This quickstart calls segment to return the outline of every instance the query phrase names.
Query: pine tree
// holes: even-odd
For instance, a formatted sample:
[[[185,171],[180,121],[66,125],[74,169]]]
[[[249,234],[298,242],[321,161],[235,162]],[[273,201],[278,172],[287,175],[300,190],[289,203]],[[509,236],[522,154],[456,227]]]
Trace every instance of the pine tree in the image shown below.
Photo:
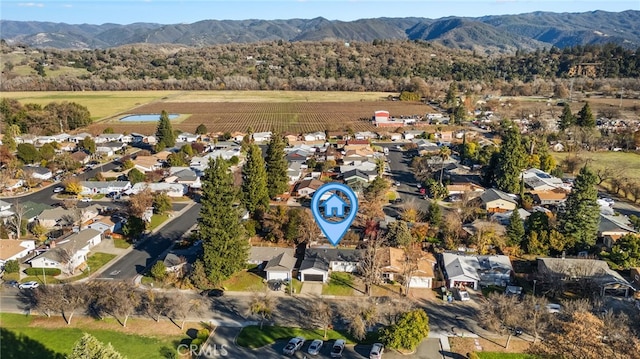
[[[195,133],[200,135],[208,133],[208,129],[207,128],[204,124],[201,124],[196,128]]]
[[[20,135],[20,130],[19,126],[15,125],[5,125],[4,135],[2,139],[2,143],[12,152],[16,150],[17,144],[15,140],[16,137]]]
[[[172,127],[168,114],[165,110],[162,110],[158,124],[156,133],[156,137],[158,145],[158,148],[162,149],[175,146],[175,134]]]
[[[82,337],[76,342],[72,350],[72,353],[66,358],[71,359],[122,359],[124,357],[114,349],[110,343],[106,345],[99,341],[93,336],[85,332]]]
[[[214,284],[218,284],[243,268],[248,257],[248,245],[238,210],[234,205],[237,201],[237,192],[233,185],[233,178],[225,161],[221,158],[210,159],[209,166],[205,171],[202,182],[202,188],[201,207],[199,223],[198,239],[202,240],[204,249],[203,259],[208,279]]]
[[[526,167],[526,153],[524,147],[522,146],[520,133],[515,125],[511,125],[506,131],[500,149],[494,173],[494,179],[496,187],[500,190],[509,193],[517,193],[520,187],[520,183],[521,171]]]
[[[597,202],[597,176],[586,166],[580,170],[580,174],[576,177],[572,191],[567,198],[564,211],[559,214],[559,227],[567,240],[569,241],[567,247],[575,246],[578,249],[587,249],[595,244],[599,224],[600,216],[599,206]]]
[[[457,95],[458,97],[457,90],[457,84],[453,81],[450,85],[448,90],[446,94],[445,101],[447,105],[451,108],[455,106],[457,103]]]
[[[274,198],[288,190],[288,182],[287,169],[288,167],[284,151],[285,145],[282,137],[278,133],[274,133],[269,144],[267,151],[267,156],[266,160],[267,166],[267,181],[269,194],[270,198]]]
[[[568,103],[564,103],[562,114],[560,115],[560,119],[558,123],[558,128],[562,131],[563,131],[572,126],[576,124],[576,119],[574,115],[572,114],[571,109]]]
[[[579,112],[578,114],[577,123],[580,127],[594,128],[596,125],[595,119],[588,102],[585,103],[585,104]]]
[[[440,226],[440,225],[442,221],[442,212],[440,207],[437,202],[438,201],[434,201],[430,203],[429,208],[427,215],[427,221],[431,226],[436,227]]]
[[[242,202],[246,209],[253,215],[257,210],[266,211],[269,205],[269,193],[267,189],[267,174],[264,161],[261,150],[256,144],[250,144],[248,150],[246,160],[242,170],[243,177],[242,192]]]
[[[519,213],[518,208],[516,208],[510,217],[508,225],[506,231],[509,242],[509,245],[514,246],[519,246],[525,234],[525,230],[524,225]]]

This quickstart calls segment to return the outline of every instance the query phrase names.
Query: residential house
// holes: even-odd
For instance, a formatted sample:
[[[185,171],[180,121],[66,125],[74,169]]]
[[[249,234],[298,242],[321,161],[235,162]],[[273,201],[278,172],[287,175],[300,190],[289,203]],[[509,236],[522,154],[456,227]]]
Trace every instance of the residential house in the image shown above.
[[[350,164],[345,165],[341,165],[339,169],[341,173],[345,173],[353,170],[357,170],[367,172],[377,171],[378,165],[376,162],[370,159],[366,159],[360,162],[356,161],[350,162]]]
[[[4,239],[0,239],[0,269],[3,269],[6,262],[12,260],[19,260],[27,255],[35,249],[35,240],[22,240]]]
[[[327,282],[329,278],[329,264],[323,259],[319,257],[313,256],[306,256],[302,262],[298,271],[298,279],[303,282],[309,281],[316,282]]]
[[[295,192],[297,192],[298,196],[304,196],[311,197],[315,191],[325,183],[316,179],[306,179],[297,183],[295,188]]]
[[[55,142],[56,142],[56,138],[53,136],[39,136],[37,139],[37,144],[41,146],[41,145],[48,144]]]
[[[34,258],[29,261],[32,267],[37,268],[57,268],[61,270],[65,273],[72,273],[86,261],[90,249],[101,242],[101,233],[93,229],[87,229],[73,234],[67,237],[51,242],[50,249]]]
[[[342,154],[339,150],[334,147],[328,147],[324,152],[324,159],[325,161],[329,161],[331,160],[336,161],[340,159],[342,159]]]
[[[257,265],[263,269],[267,262],[273,258],[283,253],[286,253],[290,256],[294,256],[294,252],[293,248],[271,247],[251,246],[249,253],[248,263]]]
[[[346,132],[342,131],[328,131],[328,138],[331,139],[346,139],[347,136],[348,138],[348,134]]]
[[[299,136],[294,134],[289,134],[284,136],[285,142],[291,145],[297,144],[299,141]]]
[[[497,222],[504,226],[508,226],[509,222],[510,224],[511,216],[513,215],[513,211],[510,211],[506,212],[502,212],[494,213],[491,218]],[[517,210],[520,217],[523,222],[532,214],[530,212],[522,208],[518,208]]]
[[[77,214],[72,210],[65,209],[60,207],[55,208],[49,209],[43,211],[37,217],[38,224],[47,228],[51,228],[55,227],[59,225],[63,219],[67,218],[71,221]],[[71,222],[67,224],[72,224]]]
[[[354,139],[362,141],[365,140],[377,139],[377,137],[378,137],[376,133],[369,131],[362,131],[354,134]],[[367,143],[368,145],[368,140]]]
[[[59,143],[58,149],[56,149],[56,153],[68,152],[72,152],[76,150],[77,146],[77,144],[73,142],[66,141],[64,142]]]
[[[485,190],[485,188],[474,183],[470,182],[463,183],[453,183],[446,186],[449,195],[462,195],[466,194],[469,195],[469,198],[474,198],[482,194]]]
[[[403,134],[394,132],[388,134],[388,138],[392,141],[399,141],[403,139]]]
[[[23,166],[22,171],[27,175],[28,175],[32,178],[42,180],[48,180],[52,178],[53,176],[52,171],[47,168],[36,166]]]
[[[15,214],[15,212],[11,210],[12,204],[2,200],[0,200],[0,218],[4,218],[9,217]]]
[[[122,150],[126,148],[126,144],[122,142],[118,142],[117,141],[113,142],[108,142],[96,145],[96,152],[97,154],[101,154],[109,157],[115,155],[115,153]]]
[[[304,133],[303,137],[305,141],[326,141],[326,135],[325,133],[321,131],[311,133],[305,134]]]
[[[418,152],[422,155],[439,153],[438,152],[440,151],[440,147],[436,144],[428,140],[424,139],[413,139],[412,141],[417,147]]]
[[[480,197],[483,205],[486,211],[490,213],[503,212],[510,211],[514,210],[517,206],[517,202],[515,198],[508,194],[502,191],[495,189],[487,189]]]
[[[123,142],[123,139],[124,135],[122,134],[106,134],[104,133],[97,136],[96,136],[95,140],[96,144],[100,143],[117,142]]]
[[[136,144],[146,144],[153,145],[155,144],[157,140],[155,136],[153,135],[146,135],[138,133],[132,133],[131,136],[131,143]]]
[[[177,140],[180,142],[190,143],[197,142],[200,138],[200,136],[195,134],[192,134],[187,132],[183,132],[177,136]]]
[[[412,140],[416,138],[421,137],[424,133],[424,131],[422,130],[405,130],[403,134],[404,139],[407,140]]]
[[[292,185],[296,182],[302,178],[303,172],[302,166],[303,168],[302,162],[295,161],[297,162],[290,162],[288,165],[287,171],[287,175],[289,178],[289,184]]]
[[[80,163],[81,165],[85,165],[89,163],[91,159],[90,155],[83,151],[78,151],[74,152],[70,155],[72,159],[73,160]]]
[[[170,168],[170,173],[169,177],[165,178],[163,182],[170,183],[176,183],[185,185],[189,188],[201,188],[202,183],[200,178],[195,171],[190,168],[176,168],[180,170],[175,171],[175,167]]]
[[[17,144],[31,144],[35,145],[38,141],[38,136],[30,134],[23,134],[25,135],[17,136],[15,140]]]
[[[90,195],[116,193],[123,193],[131,188],[131,183],[128,181],[81,181],[80,184],[82,188],[80,194],[85,196]]]
[[[104,234],[109,234],[118,231],[122,225],[120,221],[116,222],[112,221],[110,217],[103,217],[96,220],[89,224],[87,227],[98,231]]]
[[[545,258],[537,258],[537,270],[539,275],[549,282],[560,281],[570,284],[582,281],[589,281],[594,283],[599,286],[601,296],[609,294],[624,294],[625,298],[629,296],[629,292],[634,290],[633,286],[617,272],[609,268],[607,262],[601,260],[578,258]]]
[[[137,183],[129,190],[124,193],[136,194],[148,188],[153,192],[161,192],[166,194],[170,197],[181,197],[187,194],[187,186],[182,184],[174,183]]]
[[[156,170],[162,168],[162,163],[158,161],[158,159],[154,156],[137,156],[133,161],[134,167],[143,172],[151,172]]]
[[[598,237],[602,240],[603,244],[610,248],[619,238],[628,234],[636,234],[639,232],[635,230],[633,225],[627,217],[620,215],[619,216],[602,214],[601,212],[598,230]]]
[[[568,193],[562,189],[557,188],[552,190],[538,190],[530,192],[533,197],[535,203],[541,205],[557,205],[565,202],[567,198]]]
[[[296,259],[290,254],[286,252],[283,252],[268,261],[264,267],[265,272],[267,281],[278,280],[282,280],[289,281],[292,277],[292,272],[294,267],[296,263]]]
[[[44,203],[38,203],[30,201],[26,201],[21,203],[23,210],[23,214],[24,212],[23,218],[27,220],[30,223],[34,221],[44,210],[54,208]]]
[[[310,153],[306,151],[302,150],[298,150],[291,152],[287,153],[285,157],[288,162],[291,163],[296,162],[305,163],[310,155]]]
[[[71,135],[68,139],[68,141],[76,143],[76,144],[82,141],[86,138],[88,137],[93,139],[94,137],[92,134],[83,132],[84,133],[79,133],[75,135]]]
[[[358,270],[362,256],[362,251],[360,250],[339,248],[308,248],[305,252],[305,260],[307,257],[316,258],[320,258],[324,262],[328,264],[329,271],[354,273]]]
[[[15,191],[23,187],[24,185],[24,180],[20,179],[13,179],[9,178],[11,179],[6,179],[4,182],[4,186],[5,190],[10,191]]]
[[[169,253],[164,257],[163,263],[166,269],[166,272],[171,273],[181,273],[187,264],[186,260],[173,253]]]
[[[370,171],[366,172],[358,170],[359,169],[355,169],[346,172],[341,175],[343,175],[343,179],[346,184],[351,185],[355,183],[359,183],[365,187],[372,181],[377,177],[378,173],[375,171]]]
[[[563,188],[564,184],[562,180],[536,168],[531,168],[522,172],[522,178],[524,181],[526,187],[532,190],[537,191],[550,191],[559,188]]]
[[[434,277],[434,266],[436,262],[432,255],[426,254],[417,260],[416,264],[410,264],[406,262],[406,255],[403,249],[391,247],[380,248],[377,254],[379,256],[380,272],[383,279],[389,281],[397,281],[408,273],[410,276],[408,287],[413,288],[431,288]]]
[[[68,141],[70,137],[70,135],[65,133],[60,133],[62,134],[53,135],[53,140],[59,144],[60,144],[64,143]]]
[[[445,252],[440,255],[438,259],[447,283],[448,287],[468,287],[477,290],[480,285],[495,285],[505,287],[510,283],[513,270],[509,257],[502,255],[463,255],[449,252]]]
[[[266,131],[268,132],[257,132],[252,134],[252,136],[255,142],[262,143],[270,141],[272,136],[272,132],[270,131]]]

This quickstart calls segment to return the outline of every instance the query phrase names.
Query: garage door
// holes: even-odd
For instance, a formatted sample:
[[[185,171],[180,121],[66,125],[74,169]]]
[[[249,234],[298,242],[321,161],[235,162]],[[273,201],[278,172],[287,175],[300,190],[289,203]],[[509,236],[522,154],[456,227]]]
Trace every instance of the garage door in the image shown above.
[[[323,276],[322,274],[303,274],[303,281],[312,281],[323,282],[324,277]]]
[[[268,272],[267,275],[267,279],[270,280],[287,280],[288,278],[288,273],[286,272]]]
[[[431,288],[431,278],[419,277],[412,277],[410,281],[409,286],[412,288]]]

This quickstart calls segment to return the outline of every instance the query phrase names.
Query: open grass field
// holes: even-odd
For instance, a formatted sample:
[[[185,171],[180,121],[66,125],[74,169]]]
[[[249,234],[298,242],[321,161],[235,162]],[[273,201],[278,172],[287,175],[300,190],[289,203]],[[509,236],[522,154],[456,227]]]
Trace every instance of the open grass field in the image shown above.
[[[640,154],[629,152],[623,152],[604,151],[600,152],[581,152],[577,153],[557,152],[553,154],[559,164],[563,162],[561,161],[570,156],[578,156],[584,163],[588,162],[590,166],[595,170],[604,169],[610,169],[613,173],[620,174],[631,181],[640,182]]]
[[[96,320],[85,317],[74,317],[71,325],[67,325],[61,317],[52,317],[28,316],[17,314],[0,313],[0,325],[3,331],[0,357],[15,358],[58,358],[70,353],[73,346],[84,332],[90,333],[103,343],[111,343],[117,351],[129,358],[145,359],[165,358],[162,350],[174,349],[187,336],[177,326],[167,320],[158,322],[141,319],[129,319],[126,329],[112,319]],[[191,325],[184,328],[195,327]],[[136,333],[146,333],[141,335]]]

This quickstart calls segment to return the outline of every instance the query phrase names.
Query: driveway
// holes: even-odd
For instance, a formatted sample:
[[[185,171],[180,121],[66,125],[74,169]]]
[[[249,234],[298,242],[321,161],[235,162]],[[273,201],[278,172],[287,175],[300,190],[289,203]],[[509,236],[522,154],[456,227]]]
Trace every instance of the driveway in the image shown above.
[[[323,283],[317,282],[304,282],[302,286],[300,294],[303,295],[307,295],[320,297],[322,294]]]

